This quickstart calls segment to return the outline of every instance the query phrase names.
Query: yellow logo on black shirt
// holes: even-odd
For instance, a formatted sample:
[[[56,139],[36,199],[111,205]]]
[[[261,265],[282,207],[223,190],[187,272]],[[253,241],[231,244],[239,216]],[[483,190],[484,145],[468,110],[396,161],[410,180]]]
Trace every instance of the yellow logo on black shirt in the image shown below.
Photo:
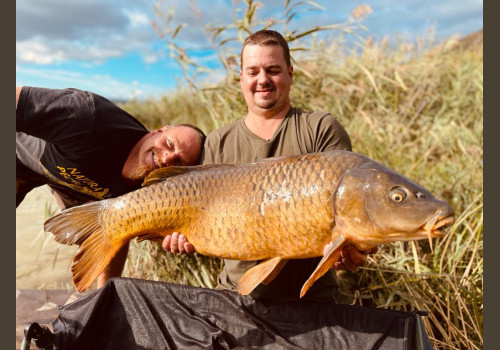
[[[53,181],[70,188],[78,192],[86,194],[94,197],[98,199],[104,199],[109,192],[109,188],[104,188],[94,181],[90,179],[84,175],[76,168],[67,168],[60,166],[56,166],[59,171],[59,175],[63,177],[66,181],[62,181],[56,177],[49,171],[40,163],[45,172],[49,178]]]

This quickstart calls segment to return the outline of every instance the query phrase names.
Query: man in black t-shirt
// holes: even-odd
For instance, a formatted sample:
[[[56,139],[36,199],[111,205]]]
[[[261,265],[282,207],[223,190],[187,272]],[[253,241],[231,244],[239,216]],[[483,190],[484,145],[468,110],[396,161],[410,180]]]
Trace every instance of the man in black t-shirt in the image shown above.
[[[91,92],[74,89],[65,89],[61,90],[29,87],[16,87],[16,207],[21,203],[27,193],[36,187],[46,184],[52,189],[59,205],[62,209],[92,201],[118,196],[139,188],[146,175],[156,168],[174,165],[196,165],[200,163],[200,157],[205,137],[204,133],[196,127],[186,124],[167,126],[150,132],[135,118],[105,98]],[[120,276],[128,249],[128,245],[117,256],[98,280],[98,287],[102,286],[110,277]]]

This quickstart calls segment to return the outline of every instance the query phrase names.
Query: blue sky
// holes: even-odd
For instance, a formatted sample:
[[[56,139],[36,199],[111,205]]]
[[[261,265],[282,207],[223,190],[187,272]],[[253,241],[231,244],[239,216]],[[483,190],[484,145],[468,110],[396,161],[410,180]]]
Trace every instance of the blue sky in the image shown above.
[[[117,99],[158,97],[177,87],[182,78],[181,70],[172,59],[166,43],[153,28],[152,22],[163,24],[167,14],[174,13],[171,28],[183,23],[176,40],[198,61],[216,69],[218,60],[211,47],[211,41],[203,29],[208,24],[223,26],[233,22],[233,18],[245,5],[244,0],[81,0],[77,1],[59,0],[16,0],[16,84],[57,88],[73,87],[93,91],[111,99]],[[455,35],[465,35],[483,28],[483,0],[475,0],[317,0],[316,4],[322,6],[324,10],[306,11],[312,5],[302,5],[301,15],[291,22],[291,29],[310,28],[314,25],[322,25],[348,22],[352,11],[359,5],[367,4],[373,10],[362,23],[368,30],[359,33],[364,36],[370,35],[376,40],[386,36],[393,38],[396,33],[403,35],[409,40],[414,40],[418,36],[425,36],[430,27],[434,28],[438,40]],[[257,14],[260,19],[283,19],[283,0],[262,0]]]

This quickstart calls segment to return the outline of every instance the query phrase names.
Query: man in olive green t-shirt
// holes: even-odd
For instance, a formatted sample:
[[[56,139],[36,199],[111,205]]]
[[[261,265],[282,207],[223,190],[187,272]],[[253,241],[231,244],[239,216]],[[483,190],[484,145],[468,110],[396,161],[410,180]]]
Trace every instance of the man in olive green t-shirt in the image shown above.
[[[290,89],[293,81],[293,68],[290,61],[289,49],[285,39],[277,31],[263,30],[253,34],[246,39],[242,47],[240,76],[241,88],[248,107],[248,114],[243,118],[212,132],[207,138],[202,156],[203,164],[226,163],[247,163],[270,157],[287,156],[338,149],[351,150],[350,138],[344,128],[329,112],[308,112],[292,107],[289,96]],[[255,300],[285,300],[298,298],[302,286],[317,266],[320,258],[289,260],[273,281],[267,285],[260,284],[250,295]],[[260,261],[241,261],[224,259],[224,268],[218,278],[218,289],[236,290],[239,278]],[[333,269],[313,284],[305,297],[340,301],[337,281]],[[347,246],[334,268],[352,270],[366,263],[366,253],[360,252],[352,246]],[[166,237],[163,243],[163,248],[174,253],[190,253],[195,250],[182,234],[175,233]],[[330,244],[325,247],[324,253],[328,250]]]

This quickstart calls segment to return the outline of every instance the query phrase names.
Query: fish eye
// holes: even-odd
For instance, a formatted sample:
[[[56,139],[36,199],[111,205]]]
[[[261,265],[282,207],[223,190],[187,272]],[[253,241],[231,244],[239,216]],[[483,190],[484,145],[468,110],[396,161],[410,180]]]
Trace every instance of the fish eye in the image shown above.
[[[390,199],[395,202],[399,203],[403,201],[407,198],[407,193],[405,189],[401,187],[396,187],[392,189],[389,195]]]

